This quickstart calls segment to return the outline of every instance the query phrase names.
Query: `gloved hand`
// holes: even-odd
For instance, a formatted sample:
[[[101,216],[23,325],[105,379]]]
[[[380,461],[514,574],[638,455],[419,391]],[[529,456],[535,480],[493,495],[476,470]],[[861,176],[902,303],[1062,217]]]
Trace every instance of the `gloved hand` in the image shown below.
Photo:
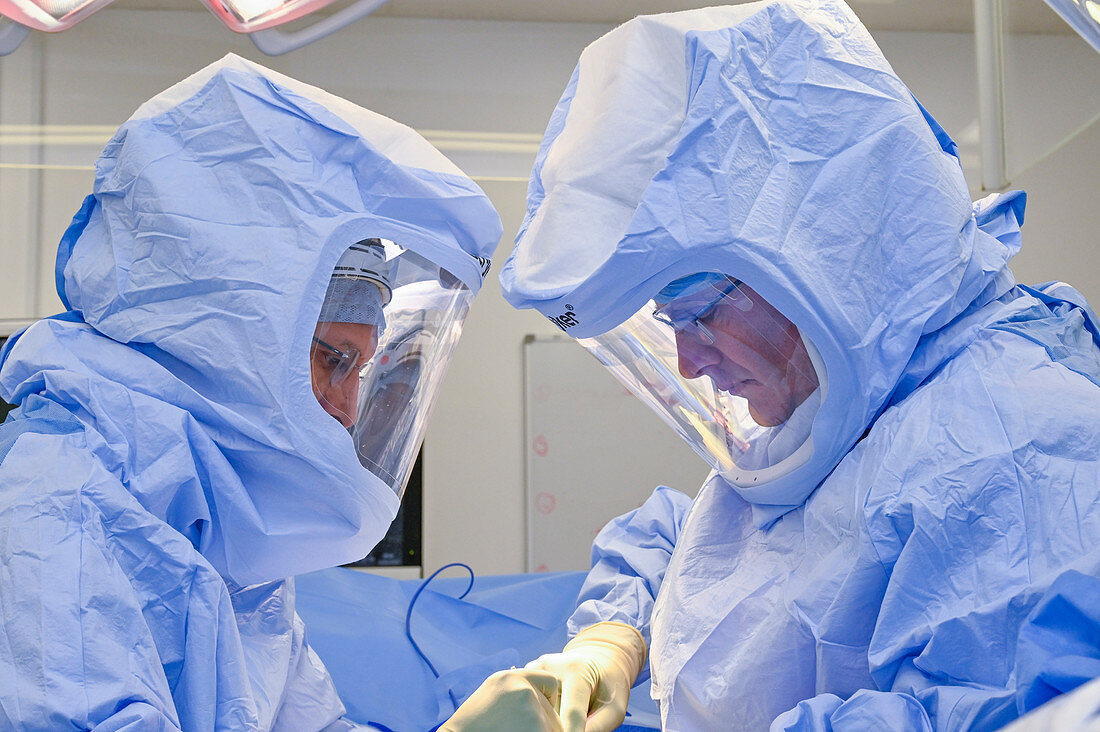
[[[647,650],[644,639],[637,629],[618,622],[601,622],[587,628],[576,635],[560,653],[544,655],[527,664],[526,668],[550,671],[561,679],[560,716],[565,732],[609,732],[620,726],[625,717],[630,689],[645,663]]]
[[[494,673],[464,702],[450,719],[439,728],[437,732],[513,732],[520,730],[535,732],[561,732],[562,728],[556,711],[561,688],[559,679],[551,673],[526,669],[513,669]]]

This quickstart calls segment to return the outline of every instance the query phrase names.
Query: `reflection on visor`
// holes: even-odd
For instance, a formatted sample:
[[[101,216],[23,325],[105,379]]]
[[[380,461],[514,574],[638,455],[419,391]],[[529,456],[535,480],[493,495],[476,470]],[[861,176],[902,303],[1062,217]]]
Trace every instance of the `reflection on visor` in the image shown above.
[[[741,281],[721,273],[703,272],[672,282],[627,322],[605,335],[581,341],[629,388],[681,434],[711,465],[736,481],[757,482],[787,472],[808,459],[812,446],[810,431],[820,403],[824,377],[812,343],[805,342],[795,325]]]
[[[413,401],[420,374],[420,352],[414,356],[403,360],[391,369],[386,368],[389,364],[381,365],[372,379],[367,380],[361,393],[359,414],[354,433],[358,451],[366,467],[396,480],[400,470],[398,465],[402,452],[391,447],[407,443],[414,424],[413,415],[406,407]]]
[[[357,417],[352,432],[361,463],[392,486],[400,486],[399,494],[407,481],[426,429],[428,415],[460,334],[462,323],[473,297],[470,291],[447,272],[434,267],[433,278],[421,280],[427,261],[417,256],[417,260],[405,259],[405,273],[420,272],[412,281],[395,288],[393,301],[386,308],[388,328],[370,365],[364,370],[360,383]]]

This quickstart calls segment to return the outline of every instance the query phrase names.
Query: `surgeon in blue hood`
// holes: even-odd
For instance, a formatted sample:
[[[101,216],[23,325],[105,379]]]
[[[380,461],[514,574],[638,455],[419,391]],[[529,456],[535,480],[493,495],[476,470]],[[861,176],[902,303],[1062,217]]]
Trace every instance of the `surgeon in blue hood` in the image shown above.
[[[501,276],[505,296],[514,306],[536,308],[580,342],[683,437],[714,470],[694,501],[666,487],[601,531],[565,649],[529,664],[561,676],[561,719],[569,732],[611,730],[621,721],[629,687],[647,669],[666,730],[991,730],[1100,671],[1095,612],[1087,611],[1100,568],[1100,351],[1097,320],[1082,296],[1061,282],[1033,288],[1017,284],[1007,264],[1020,247],[1025,196],[1008,192],[971,204],[953,142],[896,77],[868,33],[841,0],[781,0],[636,18],[587,47],[553,116],[532,173],[526,218]]]
[[[96,164],[94,188],[63,237],[57,258],[56,285],[67,312],[34,324],[7,343],[0,367],[0,396],[18,406],[0,431],[0,727],[27,730],[333,730],[353,728],[294,608],[294,575],[360,559],[382,538],[398,508],[411,464],[353,439],[364,404],[358,393],[393,332],[386,324],[415,317],[435,332],[401,403],[403,456],[415,455],[433,399],[501,231],[500,219],[481,190],[413,130],[306,85],[230,55],[147,102],[116,132]]]

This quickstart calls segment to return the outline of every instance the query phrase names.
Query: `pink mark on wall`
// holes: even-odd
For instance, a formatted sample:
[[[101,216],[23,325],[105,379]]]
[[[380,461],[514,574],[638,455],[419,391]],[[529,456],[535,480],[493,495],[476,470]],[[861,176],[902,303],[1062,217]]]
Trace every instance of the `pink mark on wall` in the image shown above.
[[[548,454],[548,439],[543,435],[538,435],[533,442],[533,449],[537,456],[544,457]]]
[[[536,495],[536,507],[539,512],[543,514],[548,514],[554,511],[556,507],[556,497],[552,493],[542,492]]]

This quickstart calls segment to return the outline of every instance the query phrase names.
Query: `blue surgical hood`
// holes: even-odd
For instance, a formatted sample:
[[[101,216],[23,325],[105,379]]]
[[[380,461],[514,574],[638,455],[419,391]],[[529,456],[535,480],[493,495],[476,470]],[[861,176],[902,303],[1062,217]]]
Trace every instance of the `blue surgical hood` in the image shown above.
[[[600,335],[624,322],[673,279],[701,271],[722,271],[743,280],[788,317],[820,351],[829,387],[813,427],[814,455],[805,466],[765,484],[734,486],[764,522],[802,503],[897,394],[916,352],[934,343],[938,331],[967,311],[1006,293],[1015,283],[1006,263],[1018,251],[1024,196],[1012,193],[972,205],[952,141],[893,72],[867,31],[842,1],[783,0],[635,18],[587,47],[550,121],[530,179],[527,214],[500,277],[505,298],[516,307],[534,307],[577,339]]]
[[[34,324],[6,351],[0,374],[0,395],[16,404],[37,393],[60,405],[84,423],[90,448],[146,508],[189,538],[224,577],[243,586],[352,561],[366,554],[383,535],[397,509],[397,497],[360,466],[346,431],[320,407],[310,388],[309,344],[333,266],[349,245],[367,237],[388,238],[433,260],[477,292],[501,231],[500,219],[481,189],[411,129],[336,97],[230,55],[144,104],[115,134],[96,163],[94,188],[61,242],[56,269],[58,292],[70,313]]]

